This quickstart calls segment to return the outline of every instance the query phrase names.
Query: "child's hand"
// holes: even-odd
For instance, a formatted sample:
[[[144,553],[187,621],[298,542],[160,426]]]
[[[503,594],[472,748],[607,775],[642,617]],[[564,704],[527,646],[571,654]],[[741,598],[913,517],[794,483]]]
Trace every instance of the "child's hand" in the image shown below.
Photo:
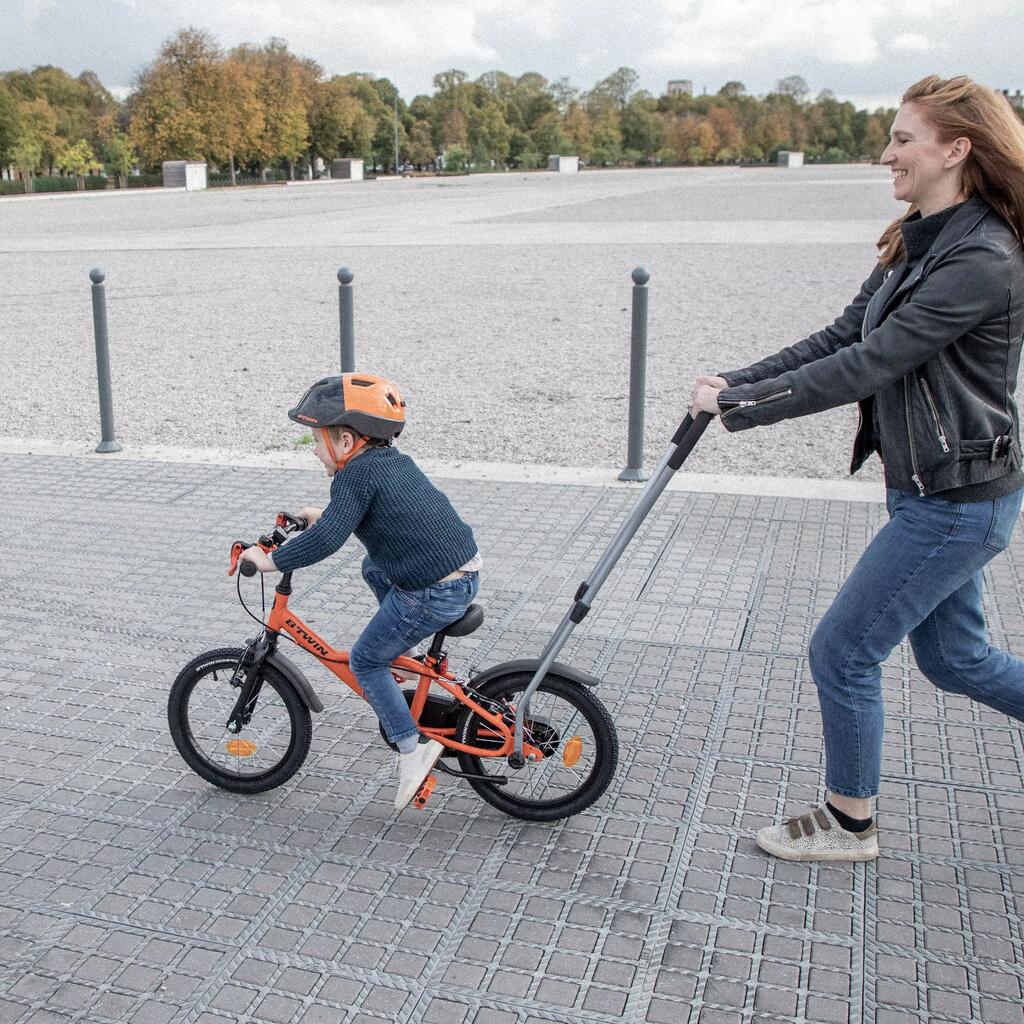
[[[240,560],[246,560],[252,562],[260,572],[274,572],[278,571],[270,556],[265,553],[259,546],[253,545],[243,551],[240,556]]]
[[[323,515],[323,510],[315,507],[304,507],[297,512],[297,516],[307,520],[307,527],[311,526]]]

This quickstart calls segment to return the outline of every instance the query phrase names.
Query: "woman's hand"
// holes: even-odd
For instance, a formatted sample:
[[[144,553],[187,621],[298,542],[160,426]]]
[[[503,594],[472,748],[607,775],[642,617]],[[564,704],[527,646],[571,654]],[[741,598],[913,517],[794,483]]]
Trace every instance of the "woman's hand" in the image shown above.
[[[278,571],[270,556],[263,551],[259,546],[253,545],[243,551],[240,556],[240,560],[246,560],[252,562],[260,572],[274,572]]]
[[[312,526],[323,515],[323,510],[315,507],[303,507],[296,515],[300,518],[307,520],[307,528]]]
[[[723,377],[702,375],[697,377],[692,390],[690,409],[691,414],[695,415],[700,412],[705,412],[715,415],[719,415],[721,411],[717,401],[718,392],[730,386]]]

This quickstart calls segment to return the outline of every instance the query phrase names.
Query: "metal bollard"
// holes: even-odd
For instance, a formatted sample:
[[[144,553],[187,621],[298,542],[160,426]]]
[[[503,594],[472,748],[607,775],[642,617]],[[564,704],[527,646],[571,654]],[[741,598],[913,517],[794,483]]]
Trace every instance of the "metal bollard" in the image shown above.
[[[649,475],[643,468],[643,456],[648,302],[648,283],[651,275],[642,267],[637,267],[632,272],[633,287],[632,302],[628,434],[626,468],[617,476],[620,481],[646,481]]]
[[[354,372],[354,316],[352,283],[355,275],[346,267],[341,267],[337,273],[339,284],[340,360],[341,373]]]
[[[101,428],[101,441],[94,451],[98,453],[111,453],[121,451],[122,447],[115,438],[109,353],[109,347],[104,284],[105,276],[101,268],[93,268],[89,275],[92,282],[92,300]]]

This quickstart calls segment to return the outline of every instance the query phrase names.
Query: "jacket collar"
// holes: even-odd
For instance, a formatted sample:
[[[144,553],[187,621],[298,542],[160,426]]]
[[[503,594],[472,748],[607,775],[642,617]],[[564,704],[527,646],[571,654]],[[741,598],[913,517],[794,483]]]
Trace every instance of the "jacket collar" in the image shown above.
[[[992,209],[981,197],[974,195],[963,204],[944,226],[932,244],[913,269],[899,285],[891,297],[897,296],[917,284],[926,269],[935,256],[951,248],[972,231]]]

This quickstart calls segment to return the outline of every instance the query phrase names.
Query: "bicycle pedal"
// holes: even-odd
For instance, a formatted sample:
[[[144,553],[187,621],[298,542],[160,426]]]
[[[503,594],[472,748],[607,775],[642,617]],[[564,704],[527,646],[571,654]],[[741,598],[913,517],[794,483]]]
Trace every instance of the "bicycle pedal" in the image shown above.
[[[424,809],[437,783],[437,776],[430,775],[426,779],[414,798],[413,803],[414,807],[420,810]]]

